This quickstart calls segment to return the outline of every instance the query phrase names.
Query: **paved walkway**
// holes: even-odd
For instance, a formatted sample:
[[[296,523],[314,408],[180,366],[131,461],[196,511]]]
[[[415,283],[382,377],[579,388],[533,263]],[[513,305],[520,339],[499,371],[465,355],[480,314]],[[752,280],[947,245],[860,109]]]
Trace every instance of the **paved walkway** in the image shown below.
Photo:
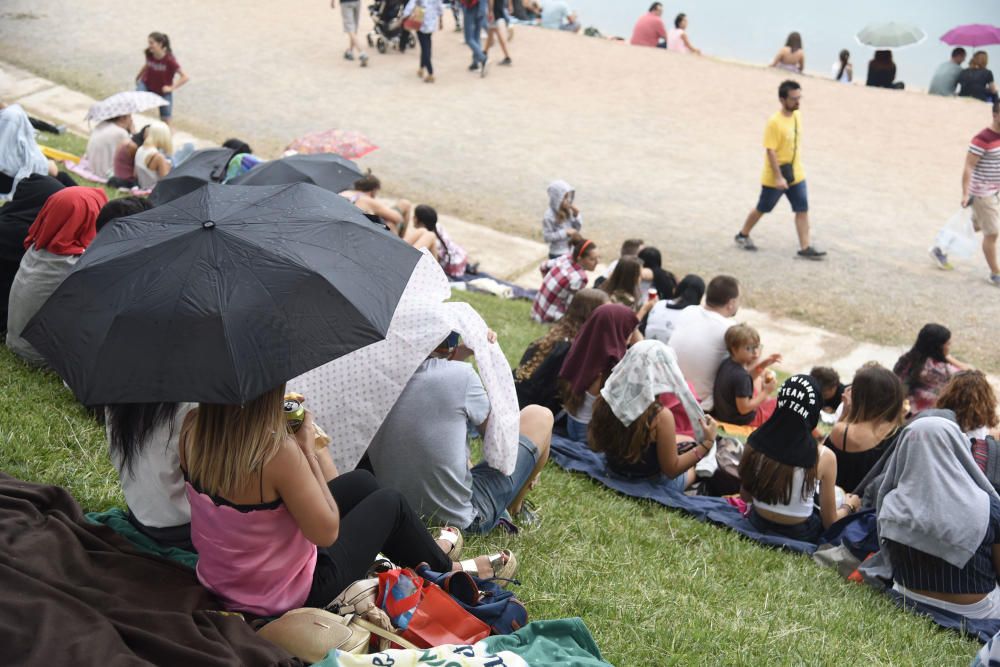
[[[891,367],[904,349],[865,343],[787,318],[777,318],[760,311],[744,308],[736,319],[749,323],[759,330],[768,352],[780,352],[785,357],[781,369],[791,373],[806,372],[814,365],[833,366],[846,382],[861,364],[874,360]],[[489,227],[465,221],[453,216],[442,214],[441,219],[451,235],[481,264],[484,271],[533,289],[539,285],[537,265],[547,256],[547,246],[539,242],[503,233]],[[85,135],[90,131],[83,118],[94,101],[91,97],[38,77],[22,69],[0,62],[0,99],[8,103],[19,103],[31,113],[57,124],[64,124],[73,131]],[[199,146],[212,145],[207,141],[178,131],[177,138],[180,142],[190,141]],[[990,377],[999,388],[1000,379]]]

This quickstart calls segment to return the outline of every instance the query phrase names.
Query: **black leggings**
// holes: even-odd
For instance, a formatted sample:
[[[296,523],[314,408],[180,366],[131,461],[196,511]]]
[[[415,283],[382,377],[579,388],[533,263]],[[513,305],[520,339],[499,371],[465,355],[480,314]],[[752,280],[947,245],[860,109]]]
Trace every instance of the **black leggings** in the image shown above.
[[[426,70],[429,75],[433,75],[433,67],[431,62],[432,44],[432,34],[417,31],[417,35],[420,48],[420,67]]]
[[[303,606],[323,608],[352,583],[363,578],[379,551],[399,566],[413,567],[425,561],[433,571],[446,572],[451,571],[451,562],[405,499],[398,491],[380,487],[372,474],[361,469],[342,474],[328,483],[329,489],[340,510],[340,526],[338,539],[330,546],[319,550],[311,591]]]

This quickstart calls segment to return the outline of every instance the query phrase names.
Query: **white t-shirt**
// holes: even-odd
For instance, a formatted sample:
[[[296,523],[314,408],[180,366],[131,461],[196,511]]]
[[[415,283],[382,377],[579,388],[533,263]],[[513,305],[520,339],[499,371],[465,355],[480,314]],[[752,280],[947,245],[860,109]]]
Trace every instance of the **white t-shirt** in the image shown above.
[[[841,64],[839,59],[835,62],[834,62],[831,68],[832,77],[839,82],[846,83],[851,83],[849,77],[847,68],[844,69],[843,74],[838,78],[841,68]]]
[[[122,127],[110,121],[104,121],[96,126],[90,135],[84,157],[88,160],[90,171],[99,176],[108,177],[113,176],[114,156],[119,145],[130,137],[129,133]]]
[[[185,484],[179,461],[178,444],[184,418],[196,404],[183,402],[178,408],[174,419],[155,428],[149,433],[141,454],[132,461],[131,473],[123,468],[120,456],[112,453],[111,460],[117,470],[127,506],[138,521],[149,528],[170,528],[190,523],[190,508],[185,492]]]
[[[675,28],[668,31],[666,41],[668,50],[683,53],[689,53],[690,51],[683,39],[685,32],[683,29]]]
[[[669,343],[676,353],[679,366],[685,378],[692,383],[705,411],[711,410],[714,405],[713,392],[715,377],[722,362],[728,354],[724,341],[725,332],[732,324],[731,320],[716,312],[708,310],[700,305],[693,305],[682,310],[674,325],[674,330]]]
[[[650,311],[648,318],[644,336],[648,339],[654,339],[669,344],[677,322],[683,310],[668,308],[674,300],[667,300],[656,303]]]

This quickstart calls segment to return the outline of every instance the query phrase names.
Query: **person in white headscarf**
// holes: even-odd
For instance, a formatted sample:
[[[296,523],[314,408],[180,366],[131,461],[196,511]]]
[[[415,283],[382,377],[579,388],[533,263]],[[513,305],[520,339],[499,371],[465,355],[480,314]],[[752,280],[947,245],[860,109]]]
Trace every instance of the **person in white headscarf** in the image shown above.
[[[892,567],[894,588],[906,598],[972,618],[1000,618],[1000,588],[996,585],[1000,566],[1000,498],[976,464],[960,428],[954,421],[938,416],[926,416],[915,420],[902,432],[898,445],[886,467],[886,473],[877,497],[878,532]]]
[[[673,350],[660,341],[647,340],[634,344],[613,370],[595,402],[588,435],[591,448],[606,454],[608,469],[612,472],[628,478],[644,478],[663,475],[669,478],[668,487],[682,492],[695,481],[695,465],[712,450],[717,430],[716,421],[702,412],[679,370]],[[677,435],[674,415],[659,402],[661,394],[675,394],[695,429],[696,439]]]
[[[31,125],[29,118],[20,105],[15,104],[4,107],[0,106],[0,201],[6,201],[12,198],[19,182],[31,174],[38,174],[54,176],[58,175],[58,169],[42,153],[35,140],[35,131]]]

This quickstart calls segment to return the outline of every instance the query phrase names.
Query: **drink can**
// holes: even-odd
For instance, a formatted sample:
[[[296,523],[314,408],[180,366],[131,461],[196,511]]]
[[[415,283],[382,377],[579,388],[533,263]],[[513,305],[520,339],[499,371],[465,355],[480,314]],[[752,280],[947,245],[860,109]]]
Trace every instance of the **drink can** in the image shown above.
[[[287,397],[284,402],[284,412],[289,430],[294,434],[300,428],[304,420],[305,410],[301,402]]]
[[[651,301],[658,299],[658,290],[654,287],[650,287],[647,293],[647,299]]]

